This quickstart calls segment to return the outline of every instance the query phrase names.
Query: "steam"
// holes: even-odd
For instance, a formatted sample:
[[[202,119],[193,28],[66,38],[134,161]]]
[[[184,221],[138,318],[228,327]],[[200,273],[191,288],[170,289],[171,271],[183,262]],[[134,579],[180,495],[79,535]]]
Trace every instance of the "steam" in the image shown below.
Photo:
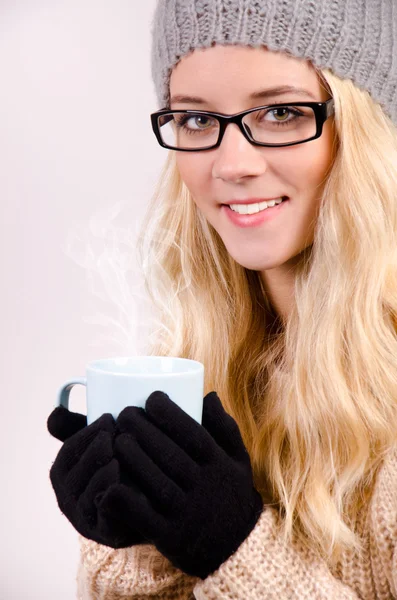
[[[83,317],[84,322],[103,328],[90,345],[95,346],[104,342],[114,345],[114,351],[108,351],[107,357],[114,353],[125,356],[144,355],[149,354],[149,344],[154,320],[151,303],[144,289],[142,272],[136,260],[136,242],[141,224],[136,215],[124,217],[122,226],[114,222],[121,214],[126,203],[117,202],[111,206],[107,206],[94,214],[86,225],[76,224],[68,233],[62,249],[65,254],[86,271],[87,284],[92,294],[107,306],[104,313],[98,312]]]

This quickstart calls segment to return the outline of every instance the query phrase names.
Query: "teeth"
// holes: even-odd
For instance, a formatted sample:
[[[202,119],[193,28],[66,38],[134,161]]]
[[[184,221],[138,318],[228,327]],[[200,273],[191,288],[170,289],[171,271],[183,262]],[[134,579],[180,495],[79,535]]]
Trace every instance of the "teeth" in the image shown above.
[[[274,206],[279,204],[282,202],[282,198],[266,202],[252,204],[248,205],[238,204],[228,205],[232,210],[240,214],[253,214]]]

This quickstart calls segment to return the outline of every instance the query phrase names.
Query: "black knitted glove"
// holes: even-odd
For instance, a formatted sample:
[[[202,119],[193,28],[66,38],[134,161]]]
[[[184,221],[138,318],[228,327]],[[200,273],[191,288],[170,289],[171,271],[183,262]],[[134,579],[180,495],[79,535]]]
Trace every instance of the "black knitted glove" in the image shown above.
[[[135,544],[147,543],[143,535],[119,520],[117,513],[109,513],[104,509],[98,511],[104,493],[113,485],[123,482],[133,488],[133,483],[121,473],[118,461],[114,456],[113,445],[115,433],[115,422],[111,414],[105,414],[88,426],[86,426],[86,416],[73,413],[62,407],[57,407],[48,418],[47,424],[49,433],[64,442],[50,470],[50,478],[60,509],[79,533],[85,537],[101,544],[115,548],[131,546]]]
[[[54,437],[63,442],[74,434],[84,428],[87,424],[87,417],[83,414],[72,412],[61,406],[57,406],[49,416],[47,422],[47,427],[50,434]]]
[[[234,419],[226,413],[216,393],[212,392],[204,398],[202,426],[180,408],[165,393],[157,391],[149,396],[145,408],[127,407],[120,414],[116,422],[118,432],[115,441],[115,454],[122,468],[139,487],[140,491],[123,483],[112,486],[105,493],[97,510],[119,515],[127,527],[132,527],[138,531],[178,568],[188,574],[204,579],[213,572],[236,551],[253,529],[263,510],[262,497],[254,487],[249,455],[243,443],[239,429]]]

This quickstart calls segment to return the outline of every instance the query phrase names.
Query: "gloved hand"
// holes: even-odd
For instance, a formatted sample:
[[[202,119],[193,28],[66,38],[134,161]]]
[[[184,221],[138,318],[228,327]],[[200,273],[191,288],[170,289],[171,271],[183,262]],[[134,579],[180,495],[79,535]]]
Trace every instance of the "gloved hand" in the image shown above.
[[[154,392],[149,396],[145,408],[127,407],[120,414],[116,422],[115,454],[122,468],[139,487],[129,485],[124,482],[116,483],[106,490],[97,513],[118,514],[126,526],[138,531],[178,568],[188,574],[204,579],[232,555],[252,531],[263,510],[262,497],[254,487],[250,459],[235,420],[225,412],[216,393],[212,392],[204,398],[202,426],[180,408],[164,392]]]
[[[86,415],[69,411],[62,406],[57,406],[50,414],[47,421],[47,427],[50,434],[54,437],[63,442],[77,432],[84,428],[87,424],[87,419]]]
[[[104,493],[113,485],[123,483],[134,489],[134,483],[121,473],[118,460],[114,456],[113,446],[115,434],[115,422],[111,414],[105,414],[88,426],[85,416],[70,412],[62,407],[56,407],[48,418],[47,425],[50,434],[64,442],[50,470],[50,478],[60,509],[79,533],[89,539],[113,548],[126,547],[147,542],[141,533],[133,529],[118,519],[117,513],[107,512],[106,507],[98,511]]]

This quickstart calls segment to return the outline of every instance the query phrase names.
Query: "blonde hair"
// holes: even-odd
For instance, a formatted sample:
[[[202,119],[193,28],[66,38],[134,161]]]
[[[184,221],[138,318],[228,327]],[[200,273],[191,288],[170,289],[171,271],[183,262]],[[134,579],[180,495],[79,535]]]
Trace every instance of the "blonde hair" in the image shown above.
[[[397,129],[367,92],[327,70],[316,70],[335,98],[335,130],[339,146],[324,188],[313,244],[303,252],[295,274],[295,306],[283,324],[270,304],[258,273],[240,266],[228,253],[219,235],[198,210],[176,167],[175,152],[170,152],[144,220],[137,246],[146,289],[158,313],[159,328],[150,335],[151,355],[186,357],[203,362],[205,369],[205,393],[216,390],[226,410],[237,421],[251,458],[256,487],[264,496],[268,488],[281,515],[283,539],[287,544],[297,536],[332,564],[345,549],[361,550],[360,540],[351,525],[370,491],[374,476],[386,453],[397,441],[397,348],[396,331],[397,297]]]

